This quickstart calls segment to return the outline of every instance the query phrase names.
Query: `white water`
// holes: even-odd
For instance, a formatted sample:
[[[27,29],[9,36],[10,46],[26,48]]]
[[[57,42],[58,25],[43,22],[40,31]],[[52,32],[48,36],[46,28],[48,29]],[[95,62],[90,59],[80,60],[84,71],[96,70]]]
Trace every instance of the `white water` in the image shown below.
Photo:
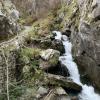
[[[100,96],[99,95],[95,93],[94,88],[91,86],[83,85],[80,80],[80,76],[77,65],[73,60],[71,51],[72,47],[72,45],[70,41],[69,43],[68,37],[64,35],[60,34],[62,33],[58,31],[54,31],[52,32],[56,34],[55,39],[62,40],[65,50],[65,52],[59,59],[63,65],[64,64],[68,69],[70,74],[70,77],[73,81],[82,86],[82,91],[79,95],[79,100],[100,100]]]

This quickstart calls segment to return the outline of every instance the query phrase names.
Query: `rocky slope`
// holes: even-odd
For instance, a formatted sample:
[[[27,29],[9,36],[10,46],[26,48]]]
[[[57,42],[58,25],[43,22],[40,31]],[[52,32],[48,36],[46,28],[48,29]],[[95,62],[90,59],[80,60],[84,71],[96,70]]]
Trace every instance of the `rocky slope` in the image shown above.
[[[79,66],[81,76],[89,81],[90,80],[92,84],[98,89],[100,89],[100,81],[99,77],[100,71],[100,65],[99,61],[100,59],[100,55],[99,51],[100,47],[99,35],[100,31],[100,4],[99,0],[43,0],[13,0],[12,2],[9,0],[0,0],[0,38],[7,40],[6,37],[12,36],[13,34],[20,33],[19,35],[14,38],[7,41],[1,43],[0,46],[0,94],[1,100],[6,100],[7,76],[7,67],[9,72],[9,92],[11,100],[15,99],[22,100],[32,100],[30,99],[39,100],[54,100],[59,99],[64,100],[68,99],[69,100],[78,100],[76,92],[81,91],[82,87],[72,81],[72,80],[68,79],[69,73],[66,67],[59,62],[59,57],[64,52],[64,48],[61,41],[54,39],[55,34],[51,34],[53,30],[58,30],[62,31],[62,34],[67,35],[72,42],[73,46],[73,51],[72,49],[73,56],[75,60]],[[20,25],[33,25],[30,27],[25,27],[25,30],[20,32],[20,27]],[[74,92],[76,96],[69,96],[70,92]],[[20,12],[20,13],[15,9],[17,8]],[[14,4],[17,6],[15,8]]]
[[[54,13],[49,13],[44,19],[40,19],[34,23],[31,27],[25,27],[25,30],[20,32],[20,34],[11,39],[8,40],[4,37],[3,39],[5,40],[4,42],[0,43],[0,90],[0,99],[3,100],[9,98],[13,100],[13,99],[26,100],[34,98],[35,99],[40,100],[48,98],[52,100],[53,99],[60,98],[73,98],[73,96],[71,97],[65,92],[66,89],[69,90],[69,89],[74,91],[77,92],[81,91],[82,87],[70,80],[63,76],[68,76],[69,74],[67,69],[62,64],[62,69],[59,60],[59,56],[64,52],[64,49],[61,41],[55,41],[54,39],[54,35],[50,32],[54,29],[56,21],[56,18]],[[14,5],[10,0],[5,0],[7,1],[1,1],[0,3],[2,4],[0,9],[1,13],[1,18],[5,19],[3,20],[1,25],[2,29],[1,28],[1,33],[5,36],[8,34],[10,35],[10,34],[19,32],[19,30],[17,30],[17,26],[19,27],[18,20],[20,20],[19,17],[19,13],[16,9]],[[13,26],[10,22],[14,23],[15,26],[13,28],[11,27],[10,24]],[[7,18],[8,18],[7,23],[4,23],[6,19]],[[16,31],[13,31],[13,29],[14,28],[16,28]],[[46,54],[47,58],[45,60],[45,56]],[[2,11],[6,8],[5,12]],[[9,26],[10,27],[6,27],[6,25],[9,25]],[[54,92],[57,95],[53,95]],[[61,68],[62,70],[63,71],[59,71]],[[9,92],[9,97],[7,95]],[[48,72],[50,73],[52,74],[48,74]],[[5,25],[5,27],[2,26]],[[10,32],[8,31],[11,30]]]

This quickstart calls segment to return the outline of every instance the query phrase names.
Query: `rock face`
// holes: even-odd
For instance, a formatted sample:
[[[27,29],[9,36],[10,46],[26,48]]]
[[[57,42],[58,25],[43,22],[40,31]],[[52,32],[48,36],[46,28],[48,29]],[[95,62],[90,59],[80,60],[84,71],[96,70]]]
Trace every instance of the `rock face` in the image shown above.
[[[19,31],[20,29],[18,25],[17,21],[19,18],[19,13],[16,9],[15,7],[10,0],[6,0],[6,1],[1,0],[0,3],[0,37],[1,41],[2,39],[11,35],[13,35]]]
[[[17,23],[18,18],[19,20],[19,16],[18,12],[15,7],[10,0],[0,0],[0,41],[4,40],[4,39],[8,38],[8,37],[13,35],[19,31],[18,27],[19,29],[19,27]],[[10,52],[10,47],[14,47],[12,46],[10,46],[6,48],[7,47],[2,48],[0,44],[0,98],[2,93],[3,94],[6,90],[6,86],[7,74],[7,68],[8,66],[9,76],[8,74],[9,78],[9,82],[11,83],[15,81],[15,72],[16,66],[15,68],[16,64],[15,66],[16,62],[15,55],[15,50],[11,50]],[[14,10],[18,13],[14,14],[16,13],[13,13],[13,10]],[[16,17],[17,15],[17,17],[16,19],[13,15],[15,14]]]
[[[100,4],[99,0],[93,0],[93,2],[90,0],[88,0],[88,2],[91,2],[87,4],[87,0],[80,0],[78,1],[79,7],[79,11],[81,11],[79,24],[78,25],[78,30],[74,29],[74,26],[72,30],[71,38],[73,45],[73,51],[72,49],[73,55],[76,61],[79,66],[79,68],[83,75],[86,74],[91,80],[94,86],[95,86],[100,89],[100,78],[98,78],[100,74]],[[89,11],[87,10],[88,8],[89,10]],[[85,15],[86,13],[87,15],[87,16]],[[77,18],[79,17],[77,16],[76,16]]]
[[[81,71],[84,70],[83,73],[83,74],[87,74],[89,78],[91,78],[92,81],[95,85],[96,83],[96,86],[100,88],[100,79],[98,79],[100,72],[100,51],[99,53],[100,47],[100,39],[99,41],[100,37],[100,29],[98,29],[95,27],[93,27],[85,23],[82,23],[80,26],[80,32],[78,33],[74,33],[73,36],[73,54],[76,60],[78,65],[79,65],[79,68]]]
[[[100,88],[100,78],[98,78],[100,74],[100,0],[70,0],[71,2],[66,4],[64,8],[64,5],[61,10],[57,13],[59,13],[59,18],[63,20],[62,21],[60,24],[62,26],[62,30],[63,34],[70,32],[69,33],[71,32],[71,36],[69,35],[71,39],[72,43],[72,50],[73,56],[79,67],[81,74],[86,75],[87,75],[88,78],[91,79],[92,82],[94,86],[96,86],[99,90]],[[67,32],[65,31],[68,30]],[[66,35],[68,35],[67,33]]]

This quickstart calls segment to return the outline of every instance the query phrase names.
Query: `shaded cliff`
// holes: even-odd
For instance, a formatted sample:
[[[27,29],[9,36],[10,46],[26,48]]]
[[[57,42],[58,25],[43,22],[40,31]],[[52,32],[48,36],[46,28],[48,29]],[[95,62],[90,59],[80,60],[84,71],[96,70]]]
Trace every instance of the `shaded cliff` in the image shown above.
[[[75,59],[75,60],[79,66],[79,67],[82,77],[87,77],[92,80],[93,85],[100,89],[100,77],[99,79],[100,71],[100,63],[99,65],[100,57],[100,38],[100,1],[98,0],[92,0],[94,1],[88,0],[69,0],[71,1],[67,3],[67,5],[64,4],[62,8],[62,9],[59,10],[58,15],[61,20],[62,18],[62,22],[59,24],[64,34],[68,35],[68,32],[71,32],[71,39],[73,46],[73,51],[72,49],[73,56]]]

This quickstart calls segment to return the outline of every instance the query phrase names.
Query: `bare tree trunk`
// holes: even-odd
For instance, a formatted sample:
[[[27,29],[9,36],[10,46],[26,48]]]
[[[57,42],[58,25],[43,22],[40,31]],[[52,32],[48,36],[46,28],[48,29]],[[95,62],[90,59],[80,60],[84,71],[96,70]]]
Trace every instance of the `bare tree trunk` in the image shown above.
[[[5,61],[6,67],[6,72],[7,76],[6,74],[7,80],[6,79],[7,90],[7,100],[9,100],[9,68],[7,67],[9,67],[8,63],[8,59],[5,55],[4,50],[2,50],[2,53]]]

